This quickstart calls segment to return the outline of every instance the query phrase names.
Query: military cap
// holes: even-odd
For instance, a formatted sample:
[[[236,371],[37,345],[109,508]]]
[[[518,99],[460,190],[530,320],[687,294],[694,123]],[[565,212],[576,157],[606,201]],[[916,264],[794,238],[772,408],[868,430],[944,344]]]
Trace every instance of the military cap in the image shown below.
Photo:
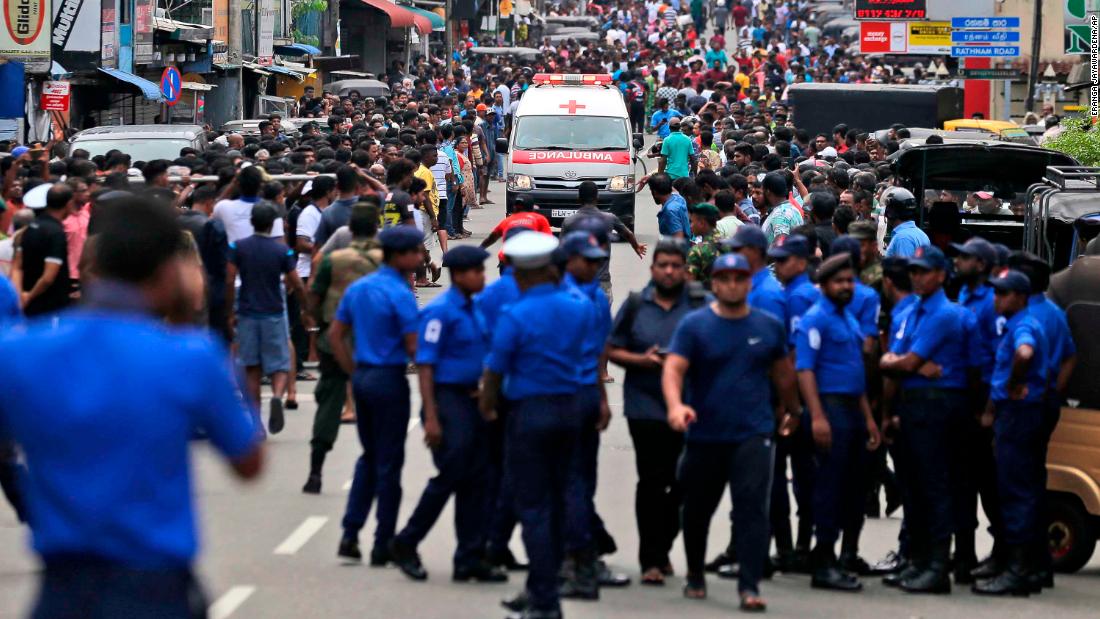
[[[562,249],[567,257],[579,255],[589,259],[602,259],[608,257],[608,252],[601,247],[595,236],[586,231],[575,231],[569,233],[562,239],[561,243]]]
[[[1029,278],[1023,272],[1013,269],[1003,268],[997,272],[994,276],[989,279],[989,285],[997,291],[1010,292],[1017,292],[1025,294],[1031,294],[1031,283]]]
[[[810,244],[808,239],[804,235],[798,234],[791,235],[778,239],[772,247],[768,249],[767,254],[769,257],[777,259],[784,259],[792,256],[804,258],[808,258],[810,254]]]
[[[817,278],[819,282],[825,282],[845,269],[853,269],[853,262],[849,253],[845,252],[840,253],[835,253],[821,263],[816,272]]]
[[[442,266],[453,269],[460,270],[475,268],[482,265],[489,256],[489,253],[482,248],[470,245],[464,245],[451,248],[443,257]]]
[[[873,240],[877,239],[877,227],[875,223],[871,221],[864,220],[851,223],[848,228],[848,235],[857,240]]]
[[[422,235],[417,228],[407,225],[397,225],[385,229],[378,234],[378,240],[384,249],[395,251],[405,251],[414,249],[421,245],[423,241]]]
[[[913,256],[909,261],[909,269],[944,270],[947,266],[947,260],[942,250],[934,246],[922,246],[917,248]]]
[[[723,271],[738,271],[746,273],[751,273],[752,269],[745,257],[739,254],[733,253],[720,255],[713,263],[711,269],[711,274],[713,275]]]
[[[768,243],[766,235],[758,225],[752,224],[745,224],[738,227],[731,238],[723,243],[732,249],[739,249],[743,247],[754,247],[763,251],[767,249]]]

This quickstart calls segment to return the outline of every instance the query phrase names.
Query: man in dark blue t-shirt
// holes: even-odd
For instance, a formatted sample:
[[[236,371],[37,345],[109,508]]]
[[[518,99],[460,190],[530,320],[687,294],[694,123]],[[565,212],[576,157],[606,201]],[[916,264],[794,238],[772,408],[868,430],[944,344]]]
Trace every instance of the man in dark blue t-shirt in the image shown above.
[[[248,390],[253,399],[259,406],[261,378],[270,375],[272,383],[272,398],[270,404],[269,430],[273,434],[280,432],[284,424],[282,397],[286,390],[290,363],[288,322],[282,281],[285,274],[287,288],[297,297],[302,308],[308,305],[303,284],[296,271],[296,259],[292,250],[279,240],[269,236],[278,213],[271,204],[261,203],[252,208],[251,220],[255,234],[230,244],[226,288],[227,308],[235,308],[230,313],[228,328],[230,333],[235,332],[239,359],[245,367]],[[312,326],[312,317],[303,309],[302,314],[303,325]],[[239,297],[234,287],[239,274],[240,284]]]
[[[771,484],[770,475],[760,473],[772,470],[776,425],[770,391],[762,386],[773,381],[783,414],[779,435],[790,435],[802,410],[796,394],[796,377],[789,357],[784,325],[772,315],[750,307],[747,302],[753,272],[747,260],[739,254],[725,254],[712,267],[712,289],[717,301],[685,316],[673,336],[661,380],[671,428],[687,433],[680,473],[683,495],[682,522],[688,568],[685,597],[705,598],[704,557],[710,520],[721,498],[723,484],[729,483],[733,502],[737,555],[740,560],[739,590],[742,609],[760,611],[766,606],[758,591],[768,550],[768,500]],[[685,378],[688,388],[684,398]]]

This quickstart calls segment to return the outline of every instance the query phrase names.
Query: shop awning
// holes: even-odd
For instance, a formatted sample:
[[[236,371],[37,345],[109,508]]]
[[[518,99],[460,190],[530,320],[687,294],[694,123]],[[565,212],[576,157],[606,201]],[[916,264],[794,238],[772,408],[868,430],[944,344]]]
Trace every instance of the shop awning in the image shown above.
[[[392,28],[416,28],[420,34],[428,34],[432,29],[432,22],[425,17],[406,8],[397,5],[387,0],[362,0],[364,4],[386,13],[390,20]]]
[[[252,62],[244,61],[242,63],[242,67],[257,74],[261,75],[268,76],[272,74],[269,70],[271,66],[265,66],[257,64]]]
[[[300,56],[309,55],[318,56],[322,54],[321,50],[313,46],[302,43],[295,43],[288,45],[276,45],[273,49],[276,54],[287,56]]]
[[[403,7],[428,19],[432,26],[432,31],[445,31],[445,20],[436,13],[412,6]]]
[[[315,70],[302,68],[302,69],[293,68],[275,64],[265,66],[264,69],[270,72],[289,76],[294,78],[299,81],[303,81],[305,76],[313,73]]]
[[[163,101],[164,99],[159,85],[151,81],[138,76],[118,69],[110,68],[98,67],[99,70],[118,80],[134,86],[140,89],[145,98],[154,101]]]
[[[213,27],[203,25],[177,21],[160,17],[153,16],[153,21],[155,30],[171,33],[170,37],[174,40],[196,42],[204,42],[214,38],[214,31]]]

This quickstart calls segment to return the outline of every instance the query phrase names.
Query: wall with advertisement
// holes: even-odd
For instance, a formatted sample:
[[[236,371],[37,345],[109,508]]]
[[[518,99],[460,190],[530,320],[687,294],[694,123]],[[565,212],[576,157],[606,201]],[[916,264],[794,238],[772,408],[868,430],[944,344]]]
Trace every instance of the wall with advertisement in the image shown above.
[[[951,50],[951,28],[949,22],[877,22],[861,21],[860,26],[860,51],[864,54],[897,54],[934,55],[949,54]]]
[[[53,0],[53,17],[51,34],[52,60],[63,68],[65,72],[88,71],[94,70],[99,64],[101,48],[101,0]]]
[[[5,17],[5,27],[0,30],[0,57],[29,60],[48,60],[50,56],[50,0],[3,0],[3,10]]]

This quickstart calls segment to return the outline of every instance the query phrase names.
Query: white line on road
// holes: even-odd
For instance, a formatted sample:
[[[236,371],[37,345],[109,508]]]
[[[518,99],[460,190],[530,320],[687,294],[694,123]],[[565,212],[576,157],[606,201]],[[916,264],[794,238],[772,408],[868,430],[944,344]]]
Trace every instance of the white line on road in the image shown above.
[[[226,619],[242,605],[256,590],[256,586],[246,585],[241,585],[232,587],[209,607],[208,612],[209,619]]]
[[[330,518],[322,516],[310,516],[305,519],[280,545],[275,548],[274,554],[279,555],[294,555],[307,543],[309,539],[319,531],[327,522]]]

